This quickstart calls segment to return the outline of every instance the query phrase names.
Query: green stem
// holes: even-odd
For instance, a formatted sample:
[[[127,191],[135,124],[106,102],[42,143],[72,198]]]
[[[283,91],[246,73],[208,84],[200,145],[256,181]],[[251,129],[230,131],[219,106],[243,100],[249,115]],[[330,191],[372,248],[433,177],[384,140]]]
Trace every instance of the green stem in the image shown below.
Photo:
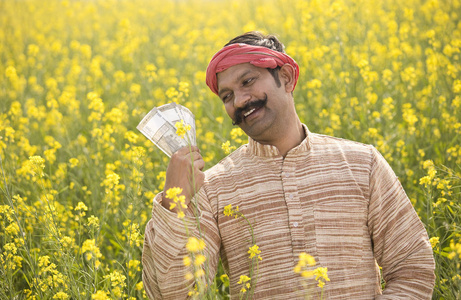
[[[14,217],[20,231],[20,239],[22,239],[24,247],[26,251],[27,255],[28,258],[31,263],[30,265],[34,276],[34,279],[38,280],[38,276],[37,271],[35,267],[35,264],[32,263],[32,258],[30,254],[30,249],[26,246],[25,233],[23,229],[19,220],[18,213],[15,206],[10,193],[8,189],[8,184],[7,186],[5,171],[4,171],[2,155],[0,153],[0,166],[2,173],[2,178],[4,186],[4,191],[2,190],[6,195],[7,201],[8,199],[8,204],[10,205],[14,212]],[[41,290],[38,287],[37,290],[41,299],[43,296]],[[34,285],[30,288],[34,288],[35,286]]]
[[[203,239],[203,235],[201,229],[200,223],[198,203],[196,195],[197,195],[196,184],[195,180],[194,167],[194,160],[193,156],[190,156],[191,160],[192,172],[192,179],[193,195],[190,195],[194,208],[194,213],[196,220],[196,222],[199,233],[200,238]],[[209,296],[213,298],[214,298],[215,290],[215,281],[211,278],[210,273],[209,265],[206,262],[205,267],[205,272],[206,284],[210,287],[206,290],[209,292],[211,291],[211,295],[207,295]],[[189,151],[191,152],[192,150],[192,146],[190,138],[188,134],[186,134],[187,138],[187,143],[189,147]],[[207,260],[207,262],[209,261],[210,257],[206,254]],[[213,280],[213,285],[211,281],[211,280]]]
[[[248,296],[251,295],[250,299],[253,297],[254,291],[257,281],[257,275],[259,271],[259,264],[258,257],[256,257],[252,259],[250,268],[249,273],[251,280],[251,287],[249,293],[246,294],[246,299],[248,299]],[[256,244],[256,239],[254,235],[254,231],[250,221],[240,212],[236,212],[236,214],[244,219],[247,223],[249,227],[249,231],[251,235],[252,241],[251,246],[257,245]],[[255,259],[256,261],[256,268],[257,266],[256,276],[254,273]]]

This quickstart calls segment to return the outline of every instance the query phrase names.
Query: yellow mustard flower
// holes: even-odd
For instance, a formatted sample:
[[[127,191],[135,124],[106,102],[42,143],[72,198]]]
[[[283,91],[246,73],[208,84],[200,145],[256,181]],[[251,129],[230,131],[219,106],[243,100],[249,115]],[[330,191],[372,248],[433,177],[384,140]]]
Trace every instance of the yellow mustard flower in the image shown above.
[[[194,265],[197,266],[199,266],[203,264],[206,260],[206,257],[203,255],[200,254],[195,257]]]
[[[436,246],[439,242],[439,237],[431,237],[429,240],[430,243],[432,248],[435,248]]]
[[[108,296],[108,293],[101,290],[98,290],[96,293],[92,294],[92,295],[91,299],[94,300],[108,300],[112,299]]]
[[[236,147],[230,145],[230,141],[225,141],[227,142],[222,143],[221,149],[222,148],[226,154],[228,154],[232,152],[232,151],[236,149]]]
[[[185,122],[181,120],[181,121],[176,122],[175,127],[177,128],[176,133],[176,134],[182,138],[184,138],[186,133],[191,130],[191,125],[187,124],[186,126],[184,123]]]
[[[63,292],[60,292],[56,293],[53,297],[53,299],[58,299],[65,300],[69,299],[70,296],[67,293]]]
[[[189,266],[191,265],[191,260],[189,256],[184,256],[183,258],[183,262],[184,266],[188,267]]]
[[[257,246],[256,244],[254,245],[250,247],[249,246],[248,254],[250,254],[249,258],[252,259],[253,257],[257,256],[259,260],[262,260],[261,256],[259,254],[262,252],[259,250],[259,246]]]
[[[205,247],[205,243],[202,239],[198,239],[195,237],[190,237],[186,245],[186,248],[189,252],[196,253],[203,250]]]

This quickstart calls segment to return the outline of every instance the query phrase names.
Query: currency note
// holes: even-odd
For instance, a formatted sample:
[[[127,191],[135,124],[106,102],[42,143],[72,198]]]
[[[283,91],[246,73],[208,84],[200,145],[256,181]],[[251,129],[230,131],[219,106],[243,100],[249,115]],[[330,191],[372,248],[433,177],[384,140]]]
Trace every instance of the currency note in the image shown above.
[[[188,109],[175,103],[170,103],[158,107],[154,107],[141,121],[136,128],[165,153],[169,158],[175,152],[181,148],[188,145],[189,141],[192,145],[196,145],[195,130],[195,117]],[[191,130],[186,133],[188,136],[184,138],[179,137],[176,133],[176,129],[175,124],[181,121],[186,125],[191,125]]]
[[[184,125],[191,125],[191,130],[186,133],[187,137],[186,136],[187,141],[190,141],[191,145],[196,145],[195,121],[194,115],[185,107],[175,103],[168,103],[157,108],[165,117],[168,120],[173,124],[175,124],[178,122],[184,122]]]

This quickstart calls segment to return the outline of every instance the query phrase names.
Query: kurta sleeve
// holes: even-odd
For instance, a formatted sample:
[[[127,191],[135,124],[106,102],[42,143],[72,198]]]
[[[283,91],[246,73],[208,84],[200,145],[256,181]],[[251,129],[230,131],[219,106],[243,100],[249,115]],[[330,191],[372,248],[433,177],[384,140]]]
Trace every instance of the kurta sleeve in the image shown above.
[[[189,269],[183,265],[183,257],[189,254],[185,247],[190,236],[203,237],[206,244],[204,254],[206,258],[208,280],[212,281],[216,273],[218,263],[220,244],[220,238],[216,223],[211,210],[203,187],[197,194],[199,221],[200,227],[193,212],[193,205],[189,205],[185,219],[178,219],[177,214],[168,210],[161,205],[162,193],[157,194],[153,202],[152,217],[146,225],[142,258],[143,270],[142,275],[145,291],[150,299],[187,299],[189,290],[193,287],[194,281],[184,279]]]
[[[368,218],[370,234],[374,248],[374,255],[383,272],[383,276],[386,283],[383,295],[377,296],[376,299],[431,299],[435,280],[434,270],[435,266],[432,252],[427,233],[398,179],[389,165],[378,151],[373,146],[372,151],[372,161],[370,179],[370,193],[369,214]]]

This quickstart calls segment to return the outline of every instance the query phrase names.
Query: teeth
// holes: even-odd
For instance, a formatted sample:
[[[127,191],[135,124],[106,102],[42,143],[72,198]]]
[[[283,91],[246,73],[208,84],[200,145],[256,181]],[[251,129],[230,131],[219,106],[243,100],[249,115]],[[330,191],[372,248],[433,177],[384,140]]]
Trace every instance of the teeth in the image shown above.
[[[255,111],[255,108],[252,109],[248,111],[249,112],[244,113],[244,117],[246,117],[251,114],[251,113]]]

